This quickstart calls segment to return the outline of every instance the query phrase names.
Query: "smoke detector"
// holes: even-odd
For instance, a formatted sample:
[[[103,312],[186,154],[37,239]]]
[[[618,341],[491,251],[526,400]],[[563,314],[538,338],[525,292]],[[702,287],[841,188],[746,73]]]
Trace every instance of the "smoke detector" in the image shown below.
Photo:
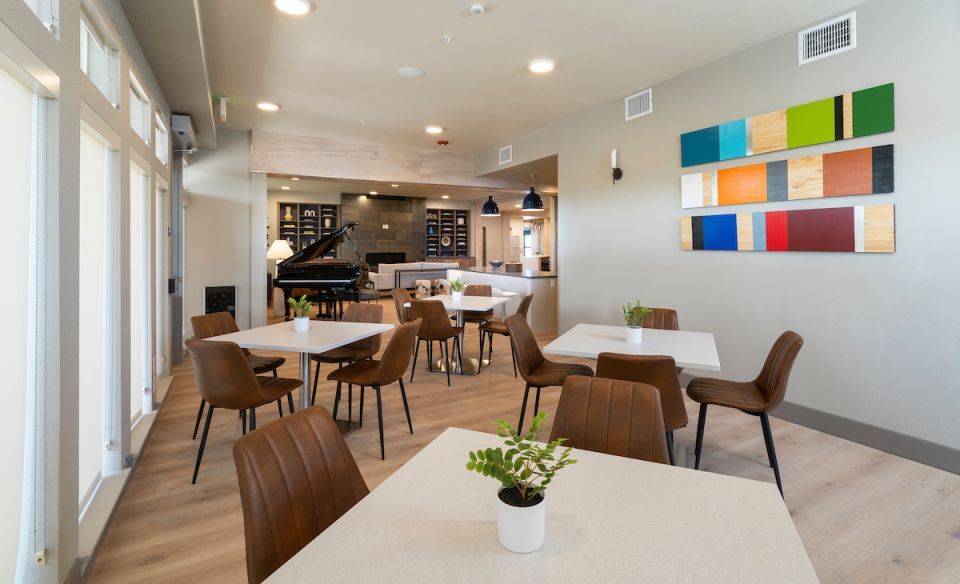
[[[470,8],[470,12],[474,15],[479,16],[485,14],[485,7],[481,4],[473,4]]]
[[[444,46],[448,46],[452,44],[453,40],[453,35],[445,33],[440,36],[441,41]]]

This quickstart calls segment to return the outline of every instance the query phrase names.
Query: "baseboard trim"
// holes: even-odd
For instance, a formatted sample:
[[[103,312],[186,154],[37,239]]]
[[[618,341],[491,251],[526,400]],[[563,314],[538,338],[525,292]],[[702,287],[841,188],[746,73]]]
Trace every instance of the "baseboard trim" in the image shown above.
[[[770,415],[804,426],[921,463],[948,471],[955,474],[960,474],[960,450],[897,432],[793,403],[784,402]]]

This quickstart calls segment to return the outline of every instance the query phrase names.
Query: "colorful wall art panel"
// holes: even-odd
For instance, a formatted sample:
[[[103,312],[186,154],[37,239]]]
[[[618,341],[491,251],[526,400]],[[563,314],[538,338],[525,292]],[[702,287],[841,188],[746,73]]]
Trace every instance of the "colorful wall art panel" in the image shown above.
[[[681,249],[688,250],[847,252],[868,253],[891,253],[895,251],[894,223],[894,205],[880,205],[695,216],[681,217]]]
[[[894,130],[894,85],[892,83],[819,100],[686,133],[681,135],[681,165],[686,167],[759,154],[889,132]]]
[[[681,176],[681,203],[683,208],[693,208],[816,198],[893,193],[893,144],[874,147],[763,163],[689,174]]]

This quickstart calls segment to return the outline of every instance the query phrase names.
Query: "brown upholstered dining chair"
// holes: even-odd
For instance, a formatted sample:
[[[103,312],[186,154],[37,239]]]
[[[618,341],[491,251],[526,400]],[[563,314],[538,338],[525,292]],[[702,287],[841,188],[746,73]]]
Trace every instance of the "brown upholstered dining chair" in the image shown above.
[[[651,312],[645,318],[642,325],[645,328],[667,330],[679,330],[678,316],[676,310],[665,308],[653,308]]]
[[[374,357],[381,347],[381,335],[378,334],[320,354],[311,354],[311,359],[316,362],[311,401],[311,405],[315,404],[320,369],[320,365],[324,363],[334,363],[340,365]],[[351,303],[347,308],[341,320],[343,322],[382,323],[383,307],[378,304],[360,303]],[[350,401],[352,410],[352,398]]]
[[[669,461],[659,392],[656,388],[648,384],[615,379],[574,375],[567,378],[563,386],[551,432],[550,439],[567,438],[563,445],[571,447],[665,464]]]
[[[526,384],[519,420],[516,433],[522,433],[523,424],[530,388],[536,388],[536,395],[534,405],[534,415],[538,414],[540,394],[542,387],[562,386],[567,378],[572,375],[593,376],[593,370],[585,365],[555,362],[545,359],[539,347],[534,334],[524,316],[515,313],[505,320],[519,372]]]
[[[470,284],[465,286],[463,293],[464,296],[489,297],[493,297],[493,290],[491,285],[485,284]],[[464,311],[463,318],[463,323],[477,323],[481,324],[493,317],[493,310],[491,309],[483,312],[469,311]]]
[[[695,468],[698,469],[700,464],[706,415],[708,405],[715,405],[737,409],[749,414],[759,416],[770,466],[773,468],[778,488],[783,495],[781,479],[768,413],[781,404],[784,398],[793,364],[803,344],[802,336],[792,331],[785,331],[774,343],[758,376],[752,381],[740,382],[709,378],[695,378],[688,384],[687,393],[689,397],[700,404],[695,454]]]
[[[442,302],[435,300],[413,300],[410,307],[412,317],[423,320],[415,346],[410,381],[413,382],[417,359],[421,341],[427,341],[428,371],[433,371],[433,342],[436,341],[441,353],[441,358],[445,359],[445,368],[448,386],[450,386],[450,376],[451,364],[449,342],[452,338],[456,357],[456,362],[462,365],[462,353],[460,345],[460,336],[463,331],[463,327],[456,327],[452,325]]]
[[[192,338],[186,341],[187,348],[193,360],[195,376],[199,392],[209,406],[196,460],[192,481],[195,485],[214,410],[218,408],[239,411],[244,422],[244,435],[247,427],[247,411],[249,411],[249,427],[251,431],[256,429],[256,408],[281,398],[301,386],[300,380],[255,375],[240,347],[234,343],[209,341]]]
[[[493,340],[493,335],[495,334],[509,337],[509,331],[504,321],[498,318],[494,317],[485,321],[480,327],[480,365],[482,366],[485,344],[485,340],[488,341],[488,364],[492,362]],[[523,297],[515,314],[521,315],[526,319],[534,294],[528,294]],[[517,377],[516,357],[511,346],[511,352],[515,377]]]
[[[321,407],[314,407],[267,425],[260,430],[237,440],[232,448],[238,476],[243,515],[248,583],[255,584],[262,582],[369,493],[355,461],[338,428],[327,411]]]
[[[660,401],[663,411],[663,420],[666,433],[666,439],[670,460],[670,464],[674,464],[673,444],[673,432],[688,425],[688,417],[674,359],[668,356],[628,355],[604,352],[598,355],[596,377],[616,379],[648,384],[656,388],[660,393]]]
[[[397,314],[398,322],[402,324],[412,320],[411,315],[410,308],[405,305],[413,301],[409,291],[404,288],[392,289],[391,293]]]
[[[190,317],[195,338],[204,339],[235,332],[240,330],[232,314],[225,311]],[[255,374],[272,373],[274,377],[278,376],[277,369],[286,362],[283,357],[267,357],[255,355],[245,348],[241,348]],[[206,402],[202,397],[196,420],[192,439],[196,439]],[[294,413],[294,404],[292,394],[288,394],[288,405],[290,413]],[[282,404],[279,399],[277,403],[280,416],[283,416]]]
[[[333,414],[335,420],[341,394],[342,383],[361,385],[360,405],[360,424],[362,428],[364,392],[366,387],[370,386],[375,390],[377,399],[381,459],[385,459],[381,388],[392,383],[398,383],[410,433],[413,433],[409,407],[402,377],[410,363],[412,353],[418,332],[421,328],[422,322],[420,318],[402,325],[395,330],[380,360],[363,360],[333,371],[328,376],[329,380],[337,381],[337,387]]]

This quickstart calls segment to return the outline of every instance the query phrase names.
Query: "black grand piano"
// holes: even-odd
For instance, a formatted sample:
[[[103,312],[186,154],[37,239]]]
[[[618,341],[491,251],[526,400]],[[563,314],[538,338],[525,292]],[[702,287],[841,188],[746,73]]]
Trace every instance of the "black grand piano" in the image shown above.
[[[278,264],[274,286],[280,288],[283,293],[286,318],[290,320],[291,314],[287,301],[297,289],[298,294],[307,294],[308,298],[320,305],[321,315],[336,319],[344,299],[354,299],[359,293],[359,282],[361,275],[361,266],[359,262],[352,262],[340,259],[322,257],[350,237],[348,236],[358,224],[349,222]]]

